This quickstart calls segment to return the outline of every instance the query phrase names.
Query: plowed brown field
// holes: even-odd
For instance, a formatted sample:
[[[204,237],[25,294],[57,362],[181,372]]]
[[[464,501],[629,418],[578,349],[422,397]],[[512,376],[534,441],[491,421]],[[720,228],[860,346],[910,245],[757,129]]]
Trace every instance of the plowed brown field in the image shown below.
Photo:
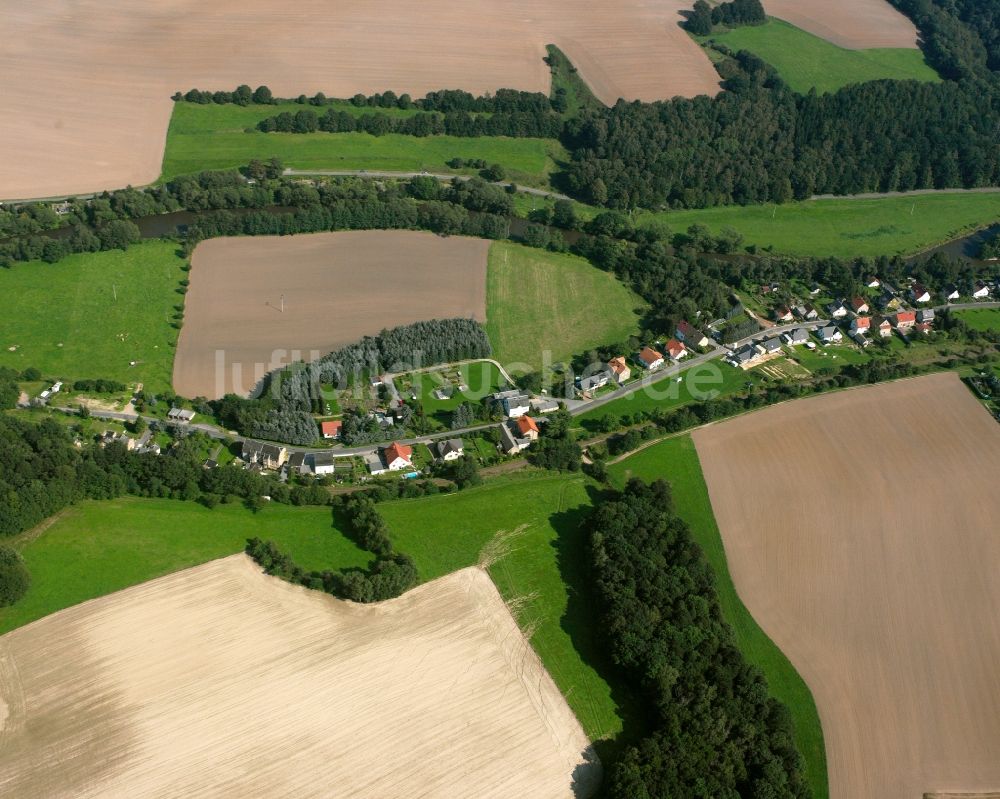
[[[917,32],[913,22],[884,0],[762,0],[768,14],[779,18],[846,49],[887,48],[917,48]]]
[[[248,0],[164,0],[154,3],[131,0],[40,0],[5,4],[0,45],[0,73],[3,77],[4,123],[0,129],[0,199],[52,196],[150,183],[159,175],[173,91],[191,88],[231,89],[240,84],[267,84],[280,97],[320,91],[336,98],[387,90],[421,96],[434,89],[459,88],[478,93],[507,88],[549,92],[549,72],[542,60],[548,42],[561,46],[604,102],[716,93],[720,79],[704,53],[677,25],[688,0],[620,0],[614,3],[582,3],[571,0],[420,0],[367,0],[363,2]]]
[[[582,729],[523,636],[485,571],[470,568],[424,585],[398,599],[373,606],[354,605],[265,576],[249,558],[239,555],[183,571],[62,611],[0,638],[0,795],[12,797],[294,796],[301,797],[571,797],[591,794],[600,773]]]
[[[408,231],[355,231],[278,237],[217,238],[201,242],[193,252],[190,289],[186,297],[184,325],[179,336],[173,371],[173,389],[183,396],[217,398],[231,392],[247,395],[266,373],[296,360],[311,361],[340,347],[387,328],[430,319],[469,318],[485,321],[487,240],[459,237],[444,238],[429,233]]]
[[[940,374],[784,404],[698,431],[694,436],[736,588],[755,619],[792,661],[813,692],[823,725],[833,799],[911,799],[927,792],[995,791],[1000,784],[1000,578],[1000,491],[1000,428],[953,374]]]

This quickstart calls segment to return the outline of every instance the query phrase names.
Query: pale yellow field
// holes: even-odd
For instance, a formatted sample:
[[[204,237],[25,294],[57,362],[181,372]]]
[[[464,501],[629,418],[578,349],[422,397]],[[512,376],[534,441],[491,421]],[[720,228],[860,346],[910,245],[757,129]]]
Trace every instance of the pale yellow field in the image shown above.
[[[849,49],[884,48],[917,48],[917,31],[912,21],[884,0],[762,0],[766,12],[825,39],[841,47]]]
[[[231,89],[240,84],[267,84],[280,97],[320,91],[336,98],[387,90],[421,96],[434,89],[459,88],[481,94],[504,88],[549,92],[549,71],[543,60],[547,43],[558,44],[576,64],[602,100],[612,104],[618,97],[647,100],[717,92],[719,78],[704,53],[677,25],[688,0],[621,0],[615,3],[581,3],[570,0],[513,0],[503,3],[480,0],[371,0],[353,3],[304,0],[291,4],[274,0],[164,0],[154,3],[131,0],[42,0],[5,4],[0,52],[5,117],[0,132],[0,199],[50,196],[146,184],[158,178],[173,92],[190,88]]]
[[[473,567],[424,585],[398,599],[373,606],[354,605],[265,576],[248,557],[237,555],[183,571],[57,613],[0,637],[0,795],[11,797],[278,797],[539,797],[589,796],[596,787],[600,769],[582,729],[519,629],[486,573]]]
[[[211,239],[198,244],[192,256],[191,286],[185,302],[185,321],[179,337],[173,372],[173,387],[181,396],[218,398],[227,393],[248,394],[265,374],[293,361],[312,361],[332,351],[389,328],[431,319],[472,318],[485,322],[487,240],[410,231],[351,231],[278,237],[243,237]]]
[[[1000,492],[1000,427],[952,372],[790,402],[699,430],[694,435],[735,586],[754,618],[789,658],[812,690],[823,726],[832,799],[912,799],[925,793],[951,794],[987,792],[1000,786],[1000,578]]]

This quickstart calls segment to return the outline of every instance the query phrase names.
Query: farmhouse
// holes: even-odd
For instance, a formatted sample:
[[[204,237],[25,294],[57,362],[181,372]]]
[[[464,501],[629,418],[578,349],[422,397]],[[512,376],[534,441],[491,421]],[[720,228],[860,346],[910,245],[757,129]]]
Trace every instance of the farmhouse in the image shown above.
[[[708,346],[710,340],[702,332],[695,328],[686,320],[682,320],[678,325],[675,334],[676,338],[690,347],[697,348]]]
[[[674,360],[678,360],[682,359],[688,355],[685,345],[676,339],[670,339],[666,345],[666,353]]]
[[[445,462],[457,460],[464,455],[464,442],[460,439],[448,439],[437,444],[437,452],[439,460]]]
[[[664,363],[664,356],[656,350],[647,346],[637,356],[638,361],[648,370],[653,371],[660,368]]]
[[[783,335],[786,344],[793,346],[804,344],[808,341],[809,334],[807,328],[798,328]]]
[[[921,283],[915,283],[911,290],[911,296],[914,302],[921,303],[925,303],[931,301],[931,294]]]
[[[339,439],[341,435],[342,422],[338,420],[334,421],[324,421],[320,423],[321,434],[324,439]]]
[[[916,323],[916,313],[913,311],[900,311],[895,316],[895,325],[898,330],[902,330],[912,328]]]
[[[836,327],[831,325],[819,329],[816,334],[821,341],[825,343],[835,343],[840,342],[843,338],[841,331]]]
[[[631,375],[631,370],[627,364],[626,360],[623,356],[619,356],[612,359],[608,362],[608,367],[616,383],[620,385],[629,379]]]
[[[196,415],[194,411],[173,407],[167,414],[167,420],[183,423],[188,423],[192,421]]]
[[[389,471],[397,471],[408,468],[412,468],[412,447],[394,442],[387,447],[383,449],[382,453],[386,466]]]

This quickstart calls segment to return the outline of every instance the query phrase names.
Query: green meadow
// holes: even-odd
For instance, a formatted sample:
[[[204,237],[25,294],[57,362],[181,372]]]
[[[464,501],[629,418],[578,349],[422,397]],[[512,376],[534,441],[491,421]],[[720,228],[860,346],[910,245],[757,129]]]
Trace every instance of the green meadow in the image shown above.
[[[46,377],[67,379],[102,378],[128,383],[141,382],[154,393],[168,389],[171,384],[174,349],[178,333],[175,317],[185,298],[181,292],[186,261],[178,256],[176,243],[153,241],[136,244],[125,251],[73,254],[53,265],[39,261],[16,264],[8,269],[0,269],[0,294],[13,299],[0,322],[0,365],[20,370],[36,366]]]
[[[935,70],[927,63],[921,50],[913,48],[844,49],[779,19],[770,18],[766,24],[739,27],[698,38],[700,42],[717,42],[736,52],[742,50],[750,51],[773,66],[792,89],[804,95],[813,89],[820,93],[835,91],[847,85],[883,79],[935,82],[941,80]]]
[[[487,330],[497,359],[507,367],[515,362],[537,370],[543,366],[543,352],[550,352],[550,363],[558,363],[596,346],[626,340],[638,330],[637,310],[644,303],[611,274],[598,269],[585,260],[576,256],[549,252],[505,242],[494,242],[490,248],[487,278]]]
[[[230,169],[244,165],[253,159],[267,159],[277,155],[287,167],[302,170],[350,170],[469,173],[475,170],[451,170],[446,162],[452,158],[479,159],[504,166],[512,180],[546,186],[557,159],[566,158],[561,146],[553,140],[499,137],[470,138],[443,136],[417,137],[393,134],[378,137],[363,133],[333,133],[317,132],[309,134],[246,132],[260,120],[284,111],[314,110],[322,113],[326,109],[293,103],[270,106],[202,105],[180,102],[175,104],[168,131],[161,176],[162,181],[181,175],[207,170]],[[354,113],[375,112],[383,109],[359,109],[344,103],[339,109]]]
[[[1000,309],[971,309],[973,310],[955,311],[951,312],[956,318],[960,318],[971,328],[979,331],[1000,330]]]

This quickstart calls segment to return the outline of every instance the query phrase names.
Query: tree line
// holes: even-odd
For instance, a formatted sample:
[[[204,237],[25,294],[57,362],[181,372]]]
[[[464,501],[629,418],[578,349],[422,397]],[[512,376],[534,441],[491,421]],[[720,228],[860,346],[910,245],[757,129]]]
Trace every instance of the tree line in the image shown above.
[[[423,112],[401,117],[381,113],[353,115],[345,111],[331,108],[321,115],[307,109],[294,112],[283,112],[259,121],[255,129],[265,133],[277,132],[307,134],[319,131],[331,133],[359,132],[377,136],[395,134],[422,137],[441,135],[460,137],[504,136],[515,137],[558,138],[562,131],[562,118],[552,111],[527,111],[499,112],[487,115],[471,113],[467,111],[455,111],[447,113]]]
[[[762,24],[767,21],[767,16],[760,0],[732,0],[712,6],[704,0],[696,0],[693,9],[683,24],[686,30],[695,35],[703,36],[711,34],[715,26],[733,27]]]
[[[621,492],[612,492],[597,505],[590,519],[590,552],[596,593],[601,610],[600,626],[613,661],[640,695],[649,720],[650,731],[609,765],[607,788],[610,797],[796,797],[811,796],[802,772],[802,757],[795,747],[789,710],[770,695],[763,674],[745,660],[722,614],[712,569],[686,524],[675,515],[669,486],[661,480],[649,485],[633,478]]]

